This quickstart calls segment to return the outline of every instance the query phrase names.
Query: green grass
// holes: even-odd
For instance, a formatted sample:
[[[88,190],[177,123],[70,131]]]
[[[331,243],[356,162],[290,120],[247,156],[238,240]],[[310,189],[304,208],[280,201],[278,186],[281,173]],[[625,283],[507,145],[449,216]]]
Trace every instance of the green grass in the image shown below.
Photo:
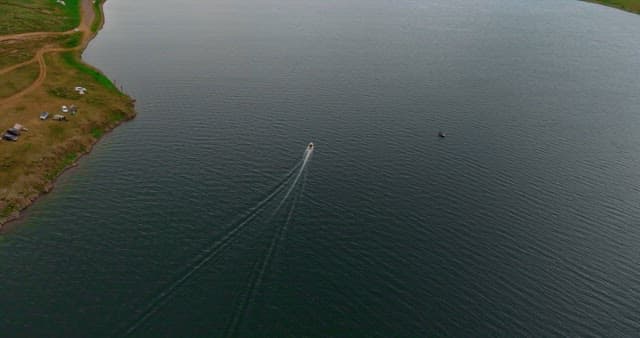
[[[32,45],[25,43],[21,42],[9,41],[10,42],[0,43],[0,68],[4,68],[27,61],[33,58],[35,54],[33,50]]]
[[[631,12],[640,14],[640,0],[587,0],[587,1],[601,4],[625,10]]]
[[[49,126],[49,133],[51,137],[52,140],[56,141],[60,141],[64,139],[65,138],[66,130],[63,124],[67,123],[66,122],[60,121],[52,121],[52,122]]]
[[[16,101],[2,107],[0,114],[0,124],[7,126],[20,121],[32,129],[17,143],[3,143],[0,152],[0,219],[26,207],[36,195],[46,190],[53,179],[76,161],[81,154],[85,153],[88,147],[123,120],[134,117],[135,113],[132,100],[120,91],[102,72],[82,62],[79,50],[65,52],[51,52],[44,55],[47,68],[47,76],[44,84]],[[66,0],[67,6],[57,5],[54,0],[0,0],[0,34],[16,34],[30,32],[53,32],[68,31],[78,26],[80,19],[80,0]],[[66,48],[73,48],[81,43],[80,33],[38,37],[0,42],[0,69],[32,59],[36,51],[44,46]],[[4,87],[7,94],[31,82],[38,72],[37,63],[33,63],[0,76],[0,93]],[[39,121],[37,117],[39,111],[48,110],[55,114],[54,107],[77,102],[82,108],[82,114],[70,118],[68,122],[49,121]],[[90,27],[94,32],[98,31],[104,17],[100,5],[103,1],[94,4],[96,19]],[[82,96],[72,90],[78,83],[90,89],[90,93]]]
[[[72,28],[76,27],[80,24],[81,20],[81,16],[80,1],[82,0],[65,0],[66,6],[64,6],[65,13],[68,18],[68,23],[72,25]]]
[[[30,32],[45,31],[66,31],[78,26],[80,22],[81,13],[80,10],[80,0],[66,0],[66,6],[59,5],[53,0],[1,0],[0,5],[0,35]]]
[[[109,114],[109,121],[112,122],[118,122],[123,120],[126,116],[124,112],[120,111],[110,111]]]
[[[61,98],[72,100],[76,100],[80,98],[81,96],[80,94],[70,88],[64,87],[54,87],[56,88],[52,88],[47,91],[50,95],[55,96]]]
[[[1,69],[30,60],[34,57],[35,51],[43,46],[61,47],[66,48],[76,47],[81,41],[81,33],[75,33],[75,34],[37,38],[18,40],[8,40],[0,42],[0,69]]]
[[[104,133],[104,129],[99,127],[94,127],[93,129],[92,127],[91,134],[92,136],[97,139],[101,138]]]
[[[84,73],[89,75],[97,82],[106,88],[117,92],[116,86],[103,74],[99,71],[81,62],[77,56],[72,52],[65,52],[61,53],[61,57],[66,64]]]
[[[8,97],[27,87],[35,81],[39,74],[39,68],[38,64],[34,62],[35,63],[28,64],[0,77],[0,98]]]
[[[78,32],[73,34],[68,38],[64,41],[62,45],[66,48],[71,48],[79,46],[82,40],[82,33]]]
[[[16,161],[17,160],[4,158],[0,162],[0,171],[5,171],[10,169],[15,165]]]
[[[33,144],[31,143],[27,143],[23,145],[22,146],[22,150],[21,150],[22,152],[26,152],[32,149],[33,148]]]
[[[16,209],[14,205],[12,204],[8,204],[0,213],[0,217],[4,217],[3,218],[8,216]]]
[[[96,33],[100,27],[101,24],[103,20],[103,14],[101,8],[101,4],[102,0],[96,0],[93,4],[93,5],[95,16],[94,22],[91,24],[90,28],[93,33]]]
[[[62,167],[65,167],[71,165],[77,158],[77,153],[73,152],[71,153],[66,154],[62,163]]]
[[[73,164],[78,157],[78,153],[74,152],[69,152],[71,153],[68,153],[64,156],[62,161],[58,163],[57,167],[51,172],[45,175],[49,180],[53,179],[61,174],[64,169]]]

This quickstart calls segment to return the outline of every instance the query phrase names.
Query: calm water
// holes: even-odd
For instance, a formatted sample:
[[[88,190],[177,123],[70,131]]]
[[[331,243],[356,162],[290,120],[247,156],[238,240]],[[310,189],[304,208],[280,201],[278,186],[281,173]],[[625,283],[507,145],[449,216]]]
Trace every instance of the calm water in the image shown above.
[[[106,26],[84,55],[136,98],[139,117],[108,135],[79,166],[61,179],[55,191],[29,210],[28,217],[0,239],[0,335],[7,337],[190,336],[316,336],[533,335],[637,335],[640,330],[640,16],[571,0],[469,0],[409,1],[385,0],[234,0],[206,1],[108,0]],[[317,146],[309,161],[301,165],[305,146],[312,140]],[[446,130],[448,138],[438,139],[437,130]]]

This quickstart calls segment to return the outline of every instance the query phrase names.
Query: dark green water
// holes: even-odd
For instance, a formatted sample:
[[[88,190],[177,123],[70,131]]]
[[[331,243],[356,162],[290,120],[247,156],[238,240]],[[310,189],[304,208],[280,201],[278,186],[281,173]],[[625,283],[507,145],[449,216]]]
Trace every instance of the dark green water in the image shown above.
[[[106,6],[107,25],[85,53],[85,58],[105,71],[137,99],[138,118],[110,133],[76,169],[64,175],[53,193],[43,198],[0,241],[0,336],[59,337],[142,336],[376,336],[579,335],[632,336],[640,330],[640,16],[576,1],[473,0],[421,1],[344,0],[187,1],[109,0]],[[311,140],[317,145],[311,159],[301,168],[304,149]],[[446,130],[448,138],[438,139],[437,130]]]

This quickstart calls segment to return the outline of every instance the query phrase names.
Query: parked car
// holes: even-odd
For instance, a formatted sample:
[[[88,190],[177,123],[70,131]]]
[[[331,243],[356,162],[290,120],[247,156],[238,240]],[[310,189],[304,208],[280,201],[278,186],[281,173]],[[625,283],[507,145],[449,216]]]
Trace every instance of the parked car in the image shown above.
[[[64,104],[61,108],[61,112],[66,113],[70,112],[69,111],[68,107],[65,105]]]
[[[19,130],[15,128],[9,128],[8,130],[7,128],[7,133],[17,136],[20,136],[20,130]]]
[[[42,120],[46,120],[49,116],[49,113],[47,112],[42,112],[40,115],[40,119]]]
[[[66,121],[66,116],[59,114],[57,114],[53,116],[53,120],[60,121]]]
[[[18,140],[18,137],[9,133],[4,133],[2,137],[2,139],[9,141],[13,141],[14,142]]]

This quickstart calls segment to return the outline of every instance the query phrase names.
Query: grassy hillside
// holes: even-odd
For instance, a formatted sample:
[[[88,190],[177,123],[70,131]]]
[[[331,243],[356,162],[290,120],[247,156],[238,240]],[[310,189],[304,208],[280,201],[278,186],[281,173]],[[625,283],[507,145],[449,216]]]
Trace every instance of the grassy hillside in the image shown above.
[[[69,30],[77,26],[80,21],[79,0],[65,0],[65,7],[54,0],[0,0],[0,35],[44,31],[64,31]]]
[[[640,14],[640,0],[587,0],[590,2],[597,3],[617,8],[631,12]]]
[[[81,0],[65,0],[66,6],[59,5],[55,0],[0,0],[0,66],[0,136],[8,128],[18,122],[29,129],[19,137],[18,142],[0,141],[0,225],[8,218],[15,218],[21,210],[30,204],[41,194],[50,190],[54,179],[80,156],[88,151],[98,138],[124,120],[133,118],[135,114],[131,98],[120,92],[103,73],[82,61],[80,55],[82,49],[101,24],[102,17],[100,1],[91,5],[95,12],[96,22],[81,22]],[[39,119],[40,112],[47,111],[52,115],[61,113],[61,105],[73,105],[78,107],[78,114],[66,114],[67,122]],[[88,91],[84,96],[73,90],[78,86],[86,87]],[[46,32],[34,34],[6,36],[33,32]]]

